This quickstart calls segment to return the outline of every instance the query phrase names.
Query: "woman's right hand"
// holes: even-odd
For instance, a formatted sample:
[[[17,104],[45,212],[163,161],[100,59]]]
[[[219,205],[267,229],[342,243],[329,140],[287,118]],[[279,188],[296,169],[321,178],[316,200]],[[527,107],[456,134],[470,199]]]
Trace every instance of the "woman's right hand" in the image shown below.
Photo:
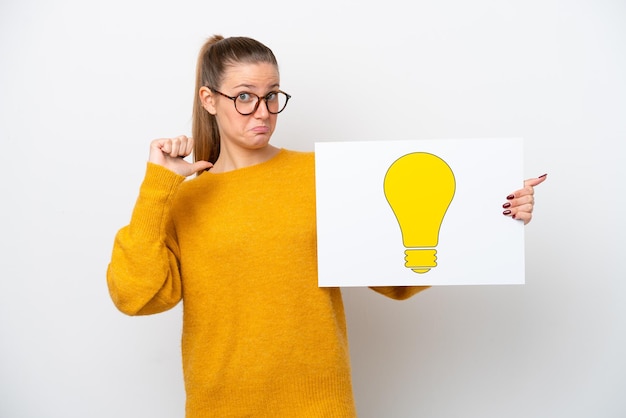
[[[179,175],[187,177],[188,176],[212,167],[214,165],[207,161],[198,161],[194,163],[187,162],[184,158],[191,154],[193,150],[194,144],[193,138],[188,137],[183,134],[174,138],[166,138],[153,140],[150,145],[149,162],[162,166]]]

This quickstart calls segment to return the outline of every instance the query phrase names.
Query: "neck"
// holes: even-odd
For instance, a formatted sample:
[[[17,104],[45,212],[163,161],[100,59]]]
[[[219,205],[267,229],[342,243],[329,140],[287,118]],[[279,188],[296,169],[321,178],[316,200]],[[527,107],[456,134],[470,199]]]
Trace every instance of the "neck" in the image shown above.
[[[249,150],[235,150],[221,146],[218,158],[210,171],[216,173],[221,173],[231,171],[266,162],[280,152],[280,149],[271,145],[267,145],[264,147],[259,149]]]

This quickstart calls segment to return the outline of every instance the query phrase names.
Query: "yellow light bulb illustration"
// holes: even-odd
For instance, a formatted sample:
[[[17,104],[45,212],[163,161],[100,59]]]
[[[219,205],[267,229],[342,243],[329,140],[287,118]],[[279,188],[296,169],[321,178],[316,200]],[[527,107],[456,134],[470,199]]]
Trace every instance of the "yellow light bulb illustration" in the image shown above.
[[[454,196],[456,184],[453,172],[446,162],[433,154],[422,152],[415,152],[404,156],[396,160],[389,168],[384,179],[384,192],[387,200],[393,211],[400,226],[402,234],[403,243],[406,248],[405,266],[417,273],[425,273],[437,266],[436,248],[439,240],[439,233],[444,216]]]

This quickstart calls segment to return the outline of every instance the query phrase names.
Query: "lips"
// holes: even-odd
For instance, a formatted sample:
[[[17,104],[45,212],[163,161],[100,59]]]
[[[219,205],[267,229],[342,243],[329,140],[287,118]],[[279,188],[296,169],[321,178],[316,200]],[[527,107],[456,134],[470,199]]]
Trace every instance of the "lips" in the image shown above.
[[[252,130],[255,133],[259,134],[268,133],[270,130],[271,129],[267,126],[259,126],[252,128]]]

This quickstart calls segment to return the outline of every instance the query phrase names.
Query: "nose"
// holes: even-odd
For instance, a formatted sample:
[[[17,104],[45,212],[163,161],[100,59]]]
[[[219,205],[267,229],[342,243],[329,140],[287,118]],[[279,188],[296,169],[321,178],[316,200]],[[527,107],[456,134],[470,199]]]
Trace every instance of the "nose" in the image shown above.
[[[267,118],[269,115],[268,105],[265,97],[261,97],[263,98],[260,98],[256,109],[254,113],[253,114],[254,117],[259,118]]]

